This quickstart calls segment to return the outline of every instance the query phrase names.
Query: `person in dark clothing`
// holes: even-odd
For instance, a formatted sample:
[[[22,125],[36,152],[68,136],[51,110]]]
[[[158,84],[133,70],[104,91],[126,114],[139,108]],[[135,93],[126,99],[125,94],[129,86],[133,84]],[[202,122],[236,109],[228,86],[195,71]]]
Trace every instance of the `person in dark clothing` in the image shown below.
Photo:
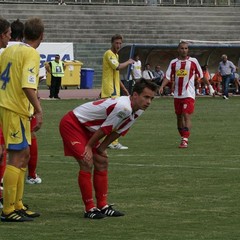
[[[61,80],[64,75],[64,72],[65,68],[64,64],[60,59],[60,55],[56,54],[58,55],[55,55],[55,59],[47,64],[46,65],[46,70],[50,75],[51,73],[51,81],[50,90],[50,94],[49,98],[52,99],[60,99],[59,94],[60,89],[61,85]]]

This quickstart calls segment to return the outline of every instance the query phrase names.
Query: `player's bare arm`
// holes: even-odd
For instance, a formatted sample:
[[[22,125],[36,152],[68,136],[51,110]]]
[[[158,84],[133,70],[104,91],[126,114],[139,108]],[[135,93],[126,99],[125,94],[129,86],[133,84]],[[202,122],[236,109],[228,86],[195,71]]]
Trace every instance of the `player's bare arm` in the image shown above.
[[[38,131],[41,127],[43,121],[42,112],[42,108],[38,99],[35,89],[29,88],[23,88],[23,90],[27,97],[30,103],[33,105],[35,113],[34,113],[37,123],[33,131]]]
[[[164,87],[168,84],[169,80],[166,78],[165,77],[159,89],[159,93],[162,94],[163,92]]]
[[[84,155],[83,160],[83,161],[88,162],[92,162],[93,155],[92,150],[92,149],[100,139],[102,139],[105,135],[105,134],[102,130],[101,128],[97,130],[89,140],[86,146],[85,147]]]
[[[132,59],[127,60],[126,62],[120,63],[118,67],[117,66],[117,70],[120,70],[126,68],[129,64],[133,64],[134,62],[134,60]]]
[[[128,91],[122,82],[120,80],[120,87],[126,96],[129,96],[130,95]]]
[[[115,131],[111,133],[103,140],[103,142],[99,145],[98,150],[99,152],[103,152],[107,149],[108,145],[121,136],[116,132]]]

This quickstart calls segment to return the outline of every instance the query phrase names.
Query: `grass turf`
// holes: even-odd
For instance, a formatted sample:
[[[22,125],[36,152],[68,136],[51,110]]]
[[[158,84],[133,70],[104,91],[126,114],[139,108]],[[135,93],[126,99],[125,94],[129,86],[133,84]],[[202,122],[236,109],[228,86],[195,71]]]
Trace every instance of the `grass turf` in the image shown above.
[[[121,143],[128,146],[130,150],[107,150],[110,156],[109,177],[109,203],[116,203],[116,209],[123,211],[127,215],[119,218],[107,218],[103,220],[89,220],[83,218],[83,207],[77,183],[78,165],[74,160],[63,156],[62,142],[58,130],[59,119],[66,113],[85,101],[83,100],[42,101],[44,112],[44,124],[38,133],[39,153],[38,174],[44,179],[41,185],[26,185],[25,189],[24,202],[30,205],[31,209],[41,212],[41,217],[29,223],[0,223],[0,240],[19,240],[20,236],[25,240],[53,240],[78,239],[91,240],[99,239],[164,240],[239,240],[240,204],[239,198],[240,192],[240,158],[238,141],[240,117],[238,110],[240,102],[238,97],[232,97],[227,101],[217,97],[215,98],[197,98],[195,112],[192,120],[193,126],[188,149],[178,149],[179,139],[177,131],[172,98],[165,98],[155,99],[151,106],[136,123],[125,137],[120,139]]]

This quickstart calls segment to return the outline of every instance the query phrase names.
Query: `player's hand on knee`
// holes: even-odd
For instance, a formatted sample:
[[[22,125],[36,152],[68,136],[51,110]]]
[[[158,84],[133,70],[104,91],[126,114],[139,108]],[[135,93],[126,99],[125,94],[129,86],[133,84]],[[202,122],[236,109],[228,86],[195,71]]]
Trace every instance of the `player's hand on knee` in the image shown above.
[[[88,164],[91,165],[92,165],[93,161],[93,155],[92,148],[87,145],[85,148],[85,150],[83,154],[83,161]]]

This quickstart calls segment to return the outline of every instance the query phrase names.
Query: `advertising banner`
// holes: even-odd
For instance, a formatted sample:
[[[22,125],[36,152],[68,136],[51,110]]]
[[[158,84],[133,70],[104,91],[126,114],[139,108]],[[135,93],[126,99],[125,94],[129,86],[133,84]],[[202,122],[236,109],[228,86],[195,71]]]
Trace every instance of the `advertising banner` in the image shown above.
[[[48,43],[44,43],[44,42],[40,44],[40,46],[36,49],[40,54],[40,71],[39,76],[46,76],[45,68],[44,66],[45,62],[49,62],[53,60],[56,54],[59,54],[62,61],[67,61],[74,60],[73,45],[73,43],[52,43],[54,42]],[[20,42],[9,42],[8,46],[10,46],[14,44],[18,44]],[[0,54],[3,50],[5,49],[1,49]]]
[[[44,66],[45,62],[49,62],[53,60],[56,54],[59,54],[62,61],[67,61],[74,60],[73,47],[73,43],[41,43],[37,50],[40,54],[40,72],[39,76],[44,76],[46,75]]]

